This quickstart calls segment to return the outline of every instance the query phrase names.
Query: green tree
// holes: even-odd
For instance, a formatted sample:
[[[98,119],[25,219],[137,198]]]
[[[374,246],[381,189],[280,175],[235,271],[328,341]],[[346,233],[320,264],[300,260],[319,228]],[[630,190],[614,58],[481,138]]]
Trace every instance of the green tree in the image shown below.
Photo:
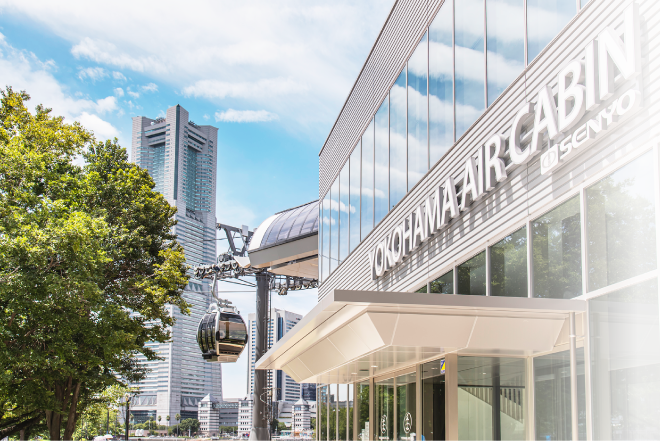
[[[154,190],[154,182],[146,171],[128,162],[126,150],[114,142],[97,142],[79,123],[67,124],[40,104],[32,115],[26,107],[28,94],[7,88],[0,96],[0,364],[5,367],[0,373],[0,437],[16,434],[21,426],[46,422],[50,440],[71,439],[79,416],[110,385],[143,380],[146,370],[137,364],[135,355],[140,353],[152,361],[159,357],[146,343],[168,341],[174,320],[165,305],[172,305],[187,314],[189,306],[183,299],[182,293],[188,279],[182,250],[171,233],[176,209]],[[73,161],[82,154],[87,165],[78,167]]]
[[[180,430],[185,434],[187,435],[188,433],[192,434],[196,433],[199,428],[199,421],[196,419],[188,418],[190,419],[184,419],[179,425]]]

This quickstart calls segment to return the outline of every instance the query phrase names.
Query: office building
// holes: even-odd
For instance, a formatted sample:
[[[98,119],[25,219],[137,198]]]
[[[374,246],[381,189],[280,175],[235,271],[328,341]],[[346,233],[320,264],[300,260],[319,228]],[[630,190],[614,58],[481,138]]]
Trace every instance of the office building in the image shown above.
[[[282,370],[298,382],[318,383],[318,440],[339,439],[657,439],[660,431],[660,316],[658,284],[660,193],[659,175],[660,80],[657,61],[660,49],[660,5],[654,0],[396,0],[320,152],[319,303],[256,363],[256,369]],[[340,417],[333,395],[351,410]]]
[[[170,204],[178,209],[176,216],[177,224],[174,229],[178,242],[183,246],[187,264],[193,266],[212,263],[216,261],[216,229],[215,206],[216,197],[217,131],[215,127],[198,125],[191,121],[186,110],[178,105],[167,109],[165,116],[154,119],[141,116],[132,118],[132,161],[150,173],[155,183],[155,190],[161,193]],[[172,329],[172,338],[170,343],[149,343],[150,347],[159,353],[163,360],[149,361],[140,356],[139,362],[151,369],[146,379],[139,384],[140,392],[133,400],[131,410],[136,424],[150,418],[162,417],[161,422],[169,420],[169,424],[176,424],[175,415],[179,414],[181,419],[197,418],[198,403],[209,393],[221,402],[222,396],[221,364],[207,363],[200,357],[196,337],[198,323],[212,300],[209,282],[191,279],[184,292],[184,299],[192,305],[189,316],[183,315],[175,308],[171,307],[170,313],[177,319]]]
[[[239,401],[238,420],[238,435],[241,436],[249,435],[251,431],[252,426],[253,400],[254,396],[251,396]]]
[[[238,421],[239,405],[240,399],[236,398],[225,398],[224,401],[220,402],[218,406],[220,410],[220,426],[229,427],[238,427]]]
[[[271,307],[268,334],[268,348],[276,343],[299,322],[302,316],[292,312]],[[297,383],[288,375],[280,370],[268,371],[267,378],[267,384],[269,388],[277,388],[276,401],[287,401],[292,403],[297,401],[301,396],[301,385]],[[256,329],[255,314],[251,312],[248,316],[248,334],[250,337],[248,343],[247,352],[250,357],[248,365],[248,394],[254,394],[254,376]]]
[[[200,426],[199,430],[203,435],[210,436],[214,436],[219,433],[220,419],[220,402],[210,394],[209,394],[198,403],[198,418]]]

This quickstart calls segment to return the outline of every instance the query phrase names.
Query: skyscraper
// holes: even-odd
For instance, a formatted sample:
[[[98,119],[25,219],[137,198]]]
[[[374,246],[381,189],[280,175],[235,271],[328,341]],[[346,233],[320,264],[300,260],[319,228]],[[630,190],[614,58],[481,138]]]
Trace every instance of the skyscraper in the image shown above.
[[[148,170],[156,185],[155,190],[163,194],[170,204],[177,207],[175,232],[178,241],[184,248],[187,264],[192,266],[216,262],[215,182],[217,157],[217,128],[212,126],[200,126],[189,120],[189,112],[177,105],[168,109],[165,116],[154,119],[140,116],[132,118],[132,160],[141,167]],[[139,395],[133,400],[131,408],[135,423],[143,422],[152,417],[156,420],[161,417],[160,424],[165,424],[169,415],[169,424],[176,424],[176,413],[183,419],[197,417],[197,404],[209,393],[222,401],[221,364],[205,362],[200,355],[196,340],[198,322],[212,301],[210,283],[191,279],[184,292],[184,299],[192,305],[190,316],[182,315],[177,308],[170,307],[170,312],[177,320],[171,331],[173,339],[168,343],[149,343],[164,360],[149,362],[141,356],[139,361],[151,369],[146,379],[138,385],[140,389]]]
[[[288,311],[275,308],[271,308],[268,330],[268,346],[270,347],[278,341],[302,319],[301,315]],[[268,387],[277,387],[277,401],[287,401],[296,402],[301,396],[301,385],[295,382],[291,377],[280,370],[268,371],[267,378],[267,383]],[[250,337],[248,343],[248,352],[250,356],[248,364],[248,395],[254,394],[254,370],[255,360],[256,326],[256,316],[253,312],[248,315],[248,334]]]

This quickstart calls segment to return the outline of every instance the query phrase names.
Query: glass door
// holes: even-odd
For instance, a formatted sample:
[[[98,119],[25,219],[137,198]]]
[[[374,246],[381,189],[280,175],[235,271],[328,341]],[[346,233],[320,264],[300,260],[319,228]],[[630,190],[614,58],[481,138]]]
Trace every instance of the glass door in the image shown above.
[[[375,418],[374,437],[378,440],[394,440],[394,379],[390,378],[382,381],[376,382],[375,385],[374,403],[375,407]]]
[[[420,439],[429,440],[445,440],[445,359],[428,362],[422,366],[422,426],[421,430],[422,436]]]
[[[416,372],[406,374],[395,377],[396,399],[396,405],[397,422],[396,429],[397,435],[396,440],[416,440]]]

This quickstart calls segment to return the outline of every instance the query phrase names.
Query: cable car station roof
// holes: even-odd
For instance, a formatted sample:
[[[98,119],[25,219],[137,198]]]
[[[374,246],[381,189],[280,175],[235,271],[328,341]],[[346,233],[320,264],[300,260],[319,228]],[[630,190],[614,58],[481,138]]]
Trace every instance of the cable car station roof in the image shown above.
[[[248,250],[251,265],[258,268],[265,268],[269,266],[271,273],[312,278],[316,279],[318,275],[318,201],[313,201],[306,204],[283,211],[268,218],[256,229]]]
[[[345,384],[382,374],[448,353],[479,355],[520,356],[549,351],[556,346],[568,343],[568,317],[570,312],[580,313],[586,311],[586,302],[582,300],[549,299],[414,293],[334,290],[319,302],[296,326],[296,332],[289,332],[256,362],[256,369],[282,369],[298,383],[324,383]],[[576,314],[578,335],[583,335],[581,315]]]

